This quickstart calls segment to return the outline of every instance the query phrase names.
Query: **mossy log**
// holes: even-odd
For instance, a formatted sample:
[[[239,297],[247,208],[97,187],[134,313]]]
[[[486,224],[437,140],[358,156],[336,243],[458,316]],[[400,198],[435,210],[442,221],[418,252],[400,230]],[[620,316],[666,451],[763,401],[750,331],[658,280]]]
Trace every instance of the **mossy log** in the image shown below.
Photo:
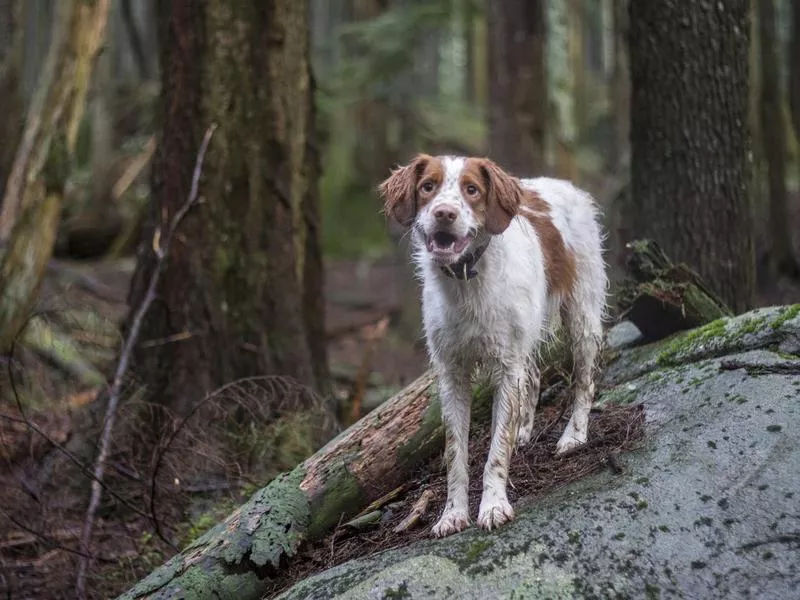
[[[639,240],[628,243],[627,269],[631,279],[623,285],[619,300],[622,316],[635,324],[642,333],[646,342],[664,338],[676,332],[700,326],[720,318],[732,316],[732,312],[725,304],[703,281],[698,274],[684,264],[673,264],[659,246],[653,240]]]
[[[303,540],[317,539],[341,522],[356,514],[371,502],[405,482],[416,467],[443,449],[444,433],[432,374],[428,372],[381,406],[360,420],[290,472],[278,476],[220,523],[120,597],[124,599],[161,599],[237,598],[243,600],[260,598],[272,577],[295,553]],[[474,392],[473,419],[476,425],[486,424],[491,418],[491,394],[487,386],[479,385]]]

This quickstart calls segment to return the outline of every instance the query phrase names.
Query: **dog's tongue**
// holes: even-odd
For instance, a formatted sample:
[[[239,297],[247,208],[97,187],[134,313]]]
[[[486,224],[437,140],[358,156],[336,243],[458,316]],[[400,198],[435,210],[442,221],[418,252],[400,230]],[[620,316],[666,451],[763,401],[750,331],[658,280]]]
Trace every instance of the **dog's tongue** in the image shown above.
[[[458,253],[462,252],[468,245],[470,241],[470,237],[466,236],[460,239],[459,239],[454,243],[453,250]]]
[[[426,239],[426,246],[428,251],[432,252],[436,249],[446,250],[450,250],[456,253],[460,253],[469,245],[470,241],[469,236],[458,238],[446,245],[437,242],[435,238],[432,236]]]

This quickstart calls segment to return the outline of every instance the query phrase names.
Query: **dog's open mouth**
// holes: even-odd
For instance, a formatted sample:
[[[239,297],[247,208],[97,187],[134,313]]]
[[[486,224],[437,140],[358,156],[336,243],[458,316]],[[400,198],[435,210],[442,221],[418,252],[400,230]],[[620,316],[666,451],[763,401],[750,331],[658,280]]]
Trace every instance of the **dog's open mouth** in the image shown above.
[[[440,256],[452,256],[457,255],[464,251],[471,241],[471,237],[467,236],[459,237],[453,234],[444,231],[440,231],[426,237],[426,246],[429,252],[433,253]]]

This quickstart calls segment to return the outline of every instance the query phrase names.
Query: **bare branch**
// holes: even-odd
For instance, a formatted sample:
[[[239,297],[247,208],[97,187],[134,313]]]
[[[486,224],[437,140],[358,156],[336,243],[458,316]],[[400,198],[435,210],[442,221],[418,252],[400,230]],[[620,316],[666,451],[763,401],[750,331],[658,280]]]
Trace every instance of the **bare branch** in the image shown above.
[[[110,390],[106,414],[97,457],[95,463],[90,500],[87,510],[80,545],[83,555],[79,564],[76,585],[76,593],[79,598],[85,598],[85,582],[89,564],[88,553],[95,516],[102,496],[102,484],[120,397],[123,380],[128,370],[133,350],[136,344],[146,314],[156,297],[159,279],[168,255],[170,244],[177,229],[186,215],[198,202],[199,181],[206,152],[212,136],[217,126],[213,123],[207,130],[198,153],[193,175],[191,190],[186,202],[170,221],[166,236],[162,237],[160,229],[156,230],[154,237],[154,248],[156,252],[156,263],[144,297],[133,318],[129,335],[120,352],[120,357]]]

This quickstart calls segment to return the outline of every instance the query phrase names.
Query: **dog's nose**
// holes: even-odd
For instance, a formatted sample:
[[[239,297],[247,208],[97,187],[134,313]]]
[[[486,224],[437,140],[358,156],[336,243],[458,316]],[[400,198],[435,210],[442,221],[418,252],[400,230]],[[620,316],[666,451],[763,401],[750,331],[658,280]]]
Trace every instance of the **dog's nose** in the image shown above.
[[[457,212],[455,207],[444,205],[439,207],[434,210],[434,215],[437,221],[443,223],[447,224],[451,223],[455,221],[457,217]]]

